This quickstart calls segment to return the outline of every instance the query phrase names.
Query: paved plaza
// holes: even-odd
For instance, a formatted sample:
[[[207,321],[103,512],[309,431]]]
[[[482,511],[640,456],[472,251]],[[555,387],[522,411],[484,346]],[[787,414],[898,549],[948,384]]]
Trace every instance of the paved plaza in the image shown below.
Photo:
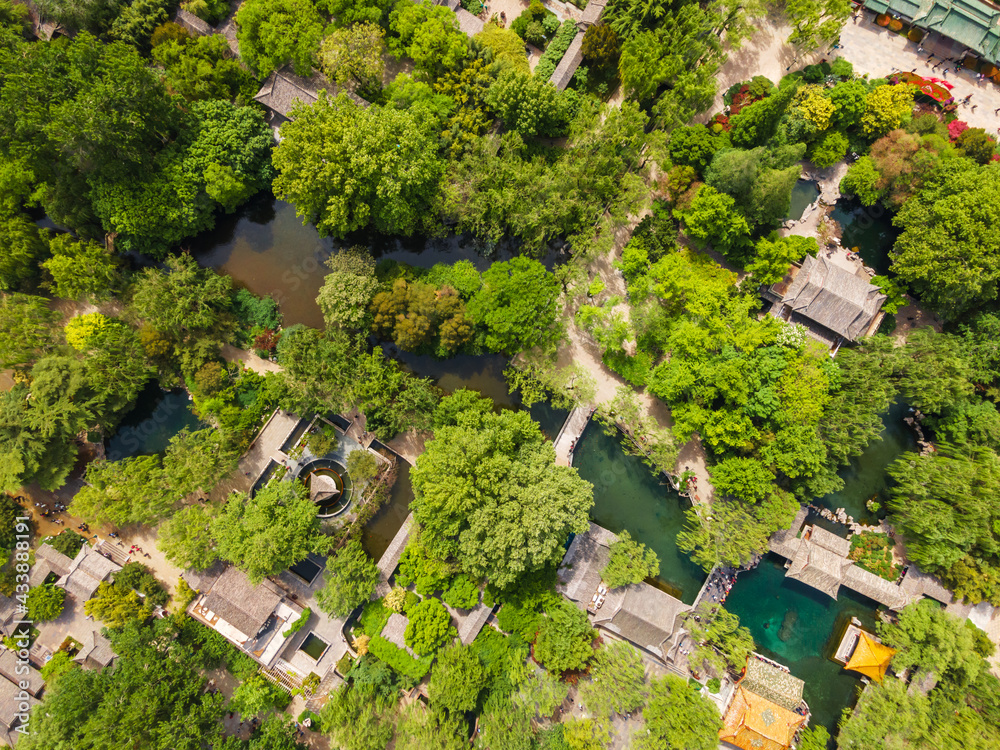
[[[955,74],[953,64],[947,72],[942,66],[932,71],[932,65],[941,61],[938,57],[928,63],[927,51],[918,54],[918,44],[903,36],[876,25],[871,14],[865,14],[856,24],[849,20],[841,36],[842,49],[837,50],[830,56],[840,55],[853,64],[856,73],[878,78],[894,71],[914,71],[919,75],[942,78],[955,85],[952,92],[957,102],[972,94],[969,105],[960,104],[956,115],[971,126],[982,128],[996,136],[1000,118],[995,112],[1000,107],[1000,86],[988,79],[979,82],[974,72],[964,69]]]
[[[872,13],[860,14],[856,23],[849,19],[840,38],[841,47],[802,54],[786,43],[790,29],[771,17],[760,20],[758,32],[738,50],[730,50],[727,61],[718,72],[718,95],[712,108],[695,119],[699,122],[708,122],[714,114],[724,109],[722,97],[729,86],[757,75],[763,75],[776,82],[789,72],[824,59],[832,60],[839,56],[851,62],[857,74],[882,77],[896,71],[914,71],[919,75],[942,78],[955,85],[952,92],[958,102],[971,93],[972,99],[968,105],[960,104],[957,115],[972,127],[981,127],[995,136],[1000,125],[1000,116],[994,113],[1000,106],[1000,86],[987,79],[978,81],[975,73],[964,69],[955,74],[953,65],[946,73],[945,68],[931,69],[940,59],[929,60],[926,51],[918,54],[918,44],[903,36],[876,25]]]

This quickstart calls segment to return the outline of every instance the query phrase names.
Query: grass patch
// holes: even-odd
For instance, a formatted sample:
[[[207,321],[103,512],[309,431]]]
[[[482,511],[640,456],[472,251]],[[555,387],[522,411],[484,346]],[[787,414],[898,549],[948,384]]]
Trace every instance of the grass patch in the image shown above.
[[[386,607],[382,599],[369,602],[365,605],[358,622],[358,627],[363,633],[372,637],[380,636],[381,633],[392,613],[390,609]]]
[[[433,660],[433,656],[426,656],[418,659],[413,657],[405,650],[398,647],[381,636],[374,636],[369,646],[369,653],[385,663],[395,671],[402,675],[418,681],[422,679],[429,670]]]

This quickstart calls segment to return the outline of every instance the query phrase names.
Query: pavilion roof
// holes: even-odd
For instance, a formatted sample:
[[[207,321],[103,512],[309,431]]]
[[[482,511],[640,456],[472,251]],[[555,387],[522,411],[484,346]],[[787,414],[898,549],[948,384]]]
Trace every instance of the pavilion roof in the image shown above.
[[[796,732],[806,718],[748,690],[742,683],[737,686],[735,694],[723,719],[723,726],[719,734],[719,739],[744,750],[784,750],[791,747]]]
[[[877,682],[882,682],[887,669],[896,650],[886,646],[873,638],[862,630],[853,654],[846,665],[846,669],[856,671],[869,677]]]
[[[792,675],[788,672],[752,654],[747,661],[745,673],[741,681],[742,685],[752,692],[775,703],[789,710],[793,710],[801,704],[803,697],[804,681]]]

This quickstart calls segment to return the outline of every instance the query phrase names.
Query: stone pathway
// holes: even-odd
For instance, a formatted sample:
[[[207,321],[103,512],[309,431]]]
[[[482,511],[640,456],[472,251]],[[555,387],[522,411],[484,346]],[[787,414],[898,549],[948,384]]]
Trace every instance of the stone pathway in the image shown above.
[[[573,459],[573,451],[577,442],[588,424],[592,411],[590,407],[584,407],[577,406],[571,412],[559,433],[554,443],[556,458],[556,465],[565,466],[571,466]]]
[[[918,45],[905,37],[875,25],[872,14],[866,14],[856,24],[849,21],[845,27],[840,40],[843,47],[830,55],[839,55],[852,63],[857,74],[867,74],[872,77],[881,77],[895,71],[909,71],[916,69],[916,74],[946,79],[955,86],[952,92],[957,101],[971,94],[972,98],[969,105],[960,105],[957,115],[971,126],[984,128],[989,134],[997,135],[1000,119],[994,112],[1000,107],[1000,88],[988,79],[977,81],[975,73],[964,69],[956,74],[953,66],[947,72],[940,67],[935,71],[931,69],[933,63],[940,62],[939,57],[929,63],[927,53],[917,53]]]

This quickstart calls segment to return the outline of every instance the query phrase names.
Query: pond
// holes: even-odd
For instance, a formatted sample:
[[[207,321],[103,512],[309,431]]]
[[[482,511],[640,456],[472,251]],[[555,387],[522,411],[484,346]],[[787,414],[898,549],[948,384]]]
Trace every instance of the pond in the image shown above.
[[[132,410],[123,418],[116,431],[106,442],[106,453],[108,461],[115,461],[128,457],[161,453],[165,451],[171,438],[185,428],[192,431],[205,426],[192,411],[192,405],[187,392],[182,389],[164,391],[154,381],[150,381],[140,393]]]
[[[725,604],[726,609],[739,617],[741,624],[749,629],[760,653],[788,667],[793,675],[805,681],[804,696],[812,711],[812,723],[825,726],[834,736],[842,710],[854,704],[858,691],[862,686],[859,675],[845,670],[829,659],[852,616],[857,617],[865,628],[871,630],[874,626],[877,604],[842,587],[836,600],[798,581],[785,578],[784,560],[769,553],[755,569],[740,574]]]
[[[806,208],[818,199],[821,191],[817,182],[812,180],[800,179],[792,186],[791,195],[790,206],[786,219],[797,220],[801,219]]]
[[[466,235],[409,238],[358,232],[341,242],[321,236],[312,224],[303,225],[292,204],[277,199],[269,193],[260,193],[232,214],[216,216],[216,227],[193,238],[185,244],[201,265],[213,268],[230,276],[239,284],[260,295],[270,295],[280,304],[286,326],[298,323],[323,328],[323,319],[315,300],[327,271],[325,260],[340,248],[361,245],[368,247],[376,258],[396,260],[427,269],[439,262],[454,263],[460,260],[470,260],[482,271],[493,259],[502,260],[513,257],[515,248],[509,243],[501,243],[488,259],[484,254],[486,249]],[[555,256],[550,254],[543,262],[551,266]]]
[[[892,214],[880,204],[869,207],[865,207],[853,199],[841,198],[835,205],[829,217],[841,225],[843,231],[841,241],[843,247],[858,252],[865,265],[875,270],[877,274],[885,275],[890,267],[889,252],[892,248],[900,232],[892,225]]]
[[[314,633],[309,633],[300,645],[299,650],[304,652],[314,660],[319,661],[326,651],[329,645]]]
[[[838,472],[845,482],[845,486],[842,490],[814,501],[818,505],[834,511],[838,508],[842,508],[857,521],[868,524],[876,524],[885,514],[888,478],[885,469],[905,452],[916,450],[916,438],[913,430],[902,421],[910,412],[909,406],[897,400],[883,416],[884,427],[880,439],[869,444],[861,456],[852,459],[850,463]],[[877,513],[873,513],[867,509],[866,501],[876,497],[882,508]]]
[[[617,435],[607,436],[599,423],[591,422],[585,430],[574,452],[574,464],[583,479],[593,483],[595,504],[591,516],[594,522],[616,533],[627,529],[633,538],[645,544],[655,551],[660,560],[660,574],[656,583],[667,592],[689,604],[693,602],[706,577],[705,573],[676,547],[676,537],[684,525],[684,513],[690,502],[674,491],[664,475],[654,475],[640,458],[626,454]]]

